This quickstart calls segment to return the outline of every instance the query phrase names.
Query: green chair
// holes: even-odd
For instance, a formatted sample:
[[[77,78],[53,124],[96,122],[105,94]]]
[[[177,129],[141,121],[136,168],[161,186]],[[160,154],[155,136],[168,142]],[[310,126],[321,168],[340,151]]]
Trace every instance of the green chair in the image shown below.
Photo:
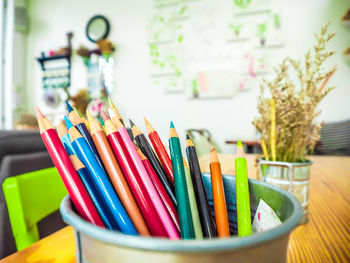
[[[40,239],[37,223],[52,213],[58,210],[62,199],[68,194],[56,168],[53,167],[45,169],[27,173],[17,176],[7,178],[2,185],[7,206],[13,235],[15,239],[17,250],[22,250]]]

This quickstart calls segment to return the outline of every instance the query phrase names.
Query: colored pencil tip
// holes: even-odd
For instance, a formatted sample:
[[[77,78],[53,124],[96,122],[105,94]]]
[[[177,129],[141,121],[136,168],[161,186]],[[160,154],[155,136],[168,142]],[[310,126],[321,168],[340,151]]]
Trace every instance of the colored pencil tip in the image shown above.
[[[243,147],[242,144],[242,143],[239,139],[237,142],[237,147]]]
[[[131,119],[129,119],[130,127],[136,126]]]
[[[211,152],[214,152],[215,150],[214,146],[213,148],[212,146]]]
[[[190,138],[188,134],[186,134],[186,140],[190,140]]]
[[[115,107],[113,102],[111,98],[110,97],[109,95],[108,97],[109,107],[114,108]]]
[[[38,106],[35,107],[37,118],[45,118],[45,117],[41,111],[40,110]]]
[[[69,113],[73,111],[73,109],[71,105],[69,104],[68,100],[65,101],[67,109]]]
[[[74,127],[70,120],[65,116],[64,115],[64,119],[68,130],[73,127]]]
[[[104,122],[105,122],[109,119],[108,115],[104,112],[106,111],[101,110],[102,117]]]
[[[175,128],[173,122],[171,120],[170,124],[170,128]]]
[[[94,118],[88,109],[87,111],[86,109],[86,114],[89,122],[92,122]]]

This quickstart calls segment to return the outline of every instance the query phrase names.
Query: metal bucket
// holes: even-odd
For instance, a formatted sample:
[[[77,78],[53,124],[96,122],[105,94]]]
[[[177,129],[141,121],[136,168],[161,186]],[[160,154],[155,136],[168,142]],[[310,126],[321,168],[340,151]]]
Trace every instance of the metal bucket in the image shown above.
[[[298,224],[302,215],[302,208],[295,197],[282,189],[260,181],[250,179],[249,183],[252,217],[254,216],[259,200],[262,199],[270,205],[284,224],[270,230],[245,237],[234,236],[225,239],[187,240],[172,241],[167,239],[137,236],[132,236],[94,226],[80,218],[73,209],[69,196],[65,197],[60,208],[63,220],[74,228],[77,258],[77,262],[91,263],[124,262],[128,263],[141,262],[191,263],[196,262],[214,263],[238,262],[242,263],[251,262],[286,262],[288,242],[290,233]],[[235,176],[224,175],[223,177],[231,234],[237,233]],[[213,203],[210,174],[203,174],[204,183],[211,208],[213,213]]]
[[[312,161],[308,160],[302,163],[294,163],[275,161],[267,161],[263,158],[259,158],[259,164],[260,178],[264,181],[271,184],[279,187],[293,194],[299,200],[302,205],[303,209],[303,215],[302,219],[300,223],[303,224],[308,222],[308,210],[309,188],[310,168]]]

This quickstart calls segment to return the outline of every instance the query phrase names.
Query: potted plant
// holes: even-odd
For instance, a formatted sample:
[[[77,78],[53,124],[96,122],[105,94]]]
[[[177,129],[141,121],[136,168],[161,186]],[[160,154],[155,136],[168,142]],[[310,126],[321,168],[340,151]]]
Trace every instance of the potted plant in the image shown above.
[[[312,162],[307,159],[307,154],[311,153],[320,137],[319,132],[322,126],[316,119],[320,112],[317,108],[319,103],[334,87],[327,86],[329,80],[336,70],[336,66],[325,71],[324,62],[335,52],[326,50],[326,44],[334,37],[335,33],[328,33],[328,24],[322,28],[320,34],[316,36],[316,44],[312,50],[307,52],[303,61],[298,61],[287,57],[276,69],[276,77],[271,81],[264,80],[261,84],[261,94],[258,99],[258,108],[259,116],[252,122],[261,136],[261,142],[264,158],[259,158],[260,178],[265,181],[281,187],[293,193],[303,205],[304,211],[303,223],[308,222],[308,190],[310,166]],[[270,95],[266,97],[266,89]]]

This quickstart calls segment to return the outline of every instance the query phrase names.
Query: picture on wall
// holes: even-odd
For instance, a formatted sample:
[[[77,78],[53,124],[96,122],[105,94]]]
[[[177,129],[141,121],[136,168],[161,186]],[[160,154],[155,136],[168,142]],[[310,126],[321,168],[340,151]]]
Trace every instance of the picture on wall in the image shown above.
[[[243,15],[246,14],[261,12],[266,12],[270,10],[270,0],[232,0],[234,7],[234,13]]]
[[[234,95],[235,91],[234,86],[234,70],[206,70],[202,71],[193,72],[188,76],[187,81],[188,91],[189,97],[194,99],[215,98],[230,98]]]

